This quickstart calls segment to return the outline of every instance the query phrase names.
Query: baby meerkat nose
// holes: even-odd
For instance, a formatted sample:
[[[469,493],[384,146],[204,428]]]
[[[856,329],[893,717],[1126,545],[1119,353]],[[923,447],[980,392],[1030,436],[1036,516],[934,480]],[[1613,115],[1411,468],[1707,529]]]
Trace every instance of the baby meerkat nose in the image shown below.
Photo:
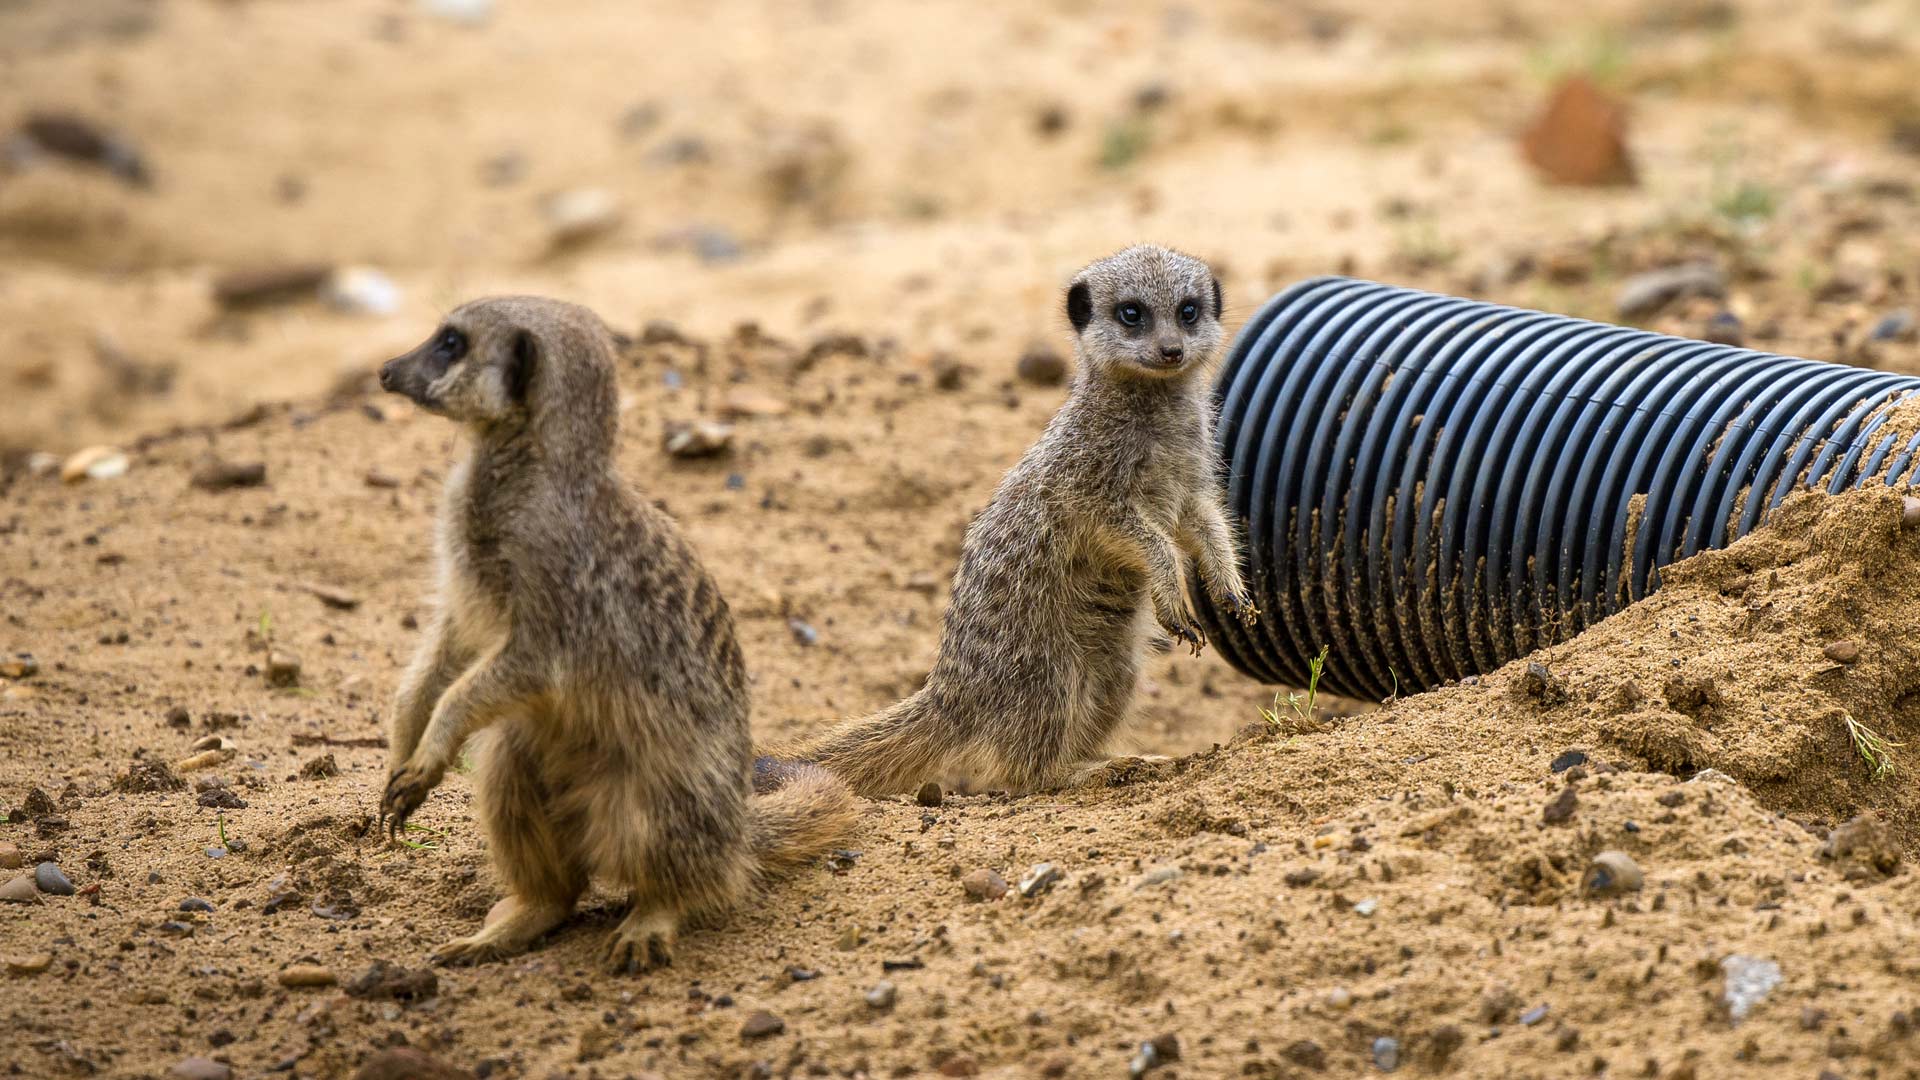
[[[1184,352],[1183,347],[1177,344],[1171,345],[1163,345],[1160,350],[1162,357],[1167,360],[1177,360],[1182,358]]]
[[[379,382],[383,390],[392,390],[392,384],[395,361],[389,360],[381,365],[379,372]]]

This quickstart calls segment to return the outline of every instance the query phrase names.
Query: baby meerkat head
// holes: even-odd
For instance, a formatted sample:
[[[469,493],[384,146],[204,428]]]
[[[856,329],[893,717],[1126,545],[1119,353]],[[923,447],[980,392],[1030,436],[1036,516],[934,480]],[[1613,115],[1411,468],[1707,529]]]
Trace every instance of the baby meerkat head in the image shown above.
[[[406,396],[428,410],[479,429],[517,428],[545,420],[553,429],[589,433],[604,428],[609,443],[617,412],[610,335],[598,317],[585,308],[539,297],[503,297],[473,301],[453,311],[422,345],[380,367],[381,387]]]
[[[1113,376],[1163,378],[1198,368],[1210,361],[1222,342],[1222,291],[1210,268],[1199,259],[1157,245],[1136,245],[1086,267],[1075,276],[1066,296],[1066,311],[1078,337],[1082,362],[1094,370]]]

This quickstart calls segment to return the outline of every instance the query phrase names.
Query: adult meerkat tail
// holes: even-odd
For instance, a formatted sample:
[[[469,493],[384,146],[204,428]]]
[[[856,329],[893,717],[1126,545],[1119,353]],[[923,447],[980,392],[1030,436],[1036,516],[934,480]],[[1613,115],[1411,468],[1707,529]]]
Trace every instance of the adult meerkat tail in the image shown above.
[[[851,790],[843,780],[815,764],[780,762],[781,782],[773,790],[762,790],[762,767],[756,762],[756,793],[748,800],[749,844],[754,861],[755,883],[763,885],[803,867],[829,849],[850,831],[860,815]]]
[[[755,763],[756,790],[766,790],[786,782],[787,771],[807,764],[826,768],[865,797],[905,792],[940,773],[953,760],[952,725],[938,723],[926,705],[922,691],[877,713],[846,722],[820,740],[796,750],[760,758]]]

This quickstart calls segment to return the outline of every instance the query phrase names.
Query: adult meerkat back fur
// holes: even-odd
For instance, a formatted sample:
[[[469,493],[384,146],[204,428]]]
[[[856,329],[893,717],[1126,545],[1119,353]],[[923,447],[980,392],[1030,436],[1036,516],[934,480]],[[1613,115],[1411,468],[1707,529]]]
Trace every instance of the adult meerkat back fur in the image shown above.
[[[1226,516],[1213,443],[1210,371],[1223,339],[1221,288],[1205,262],[1161,247],[1142,244],[1091,264],[1074,276],[1064,304],[1076,337],[1076,371],[1068,399],[967,530],[937,658],[921,691],[876,715],[851,722],[812,747],[761,762],[769,776],[779,761],[815,761],[846,777],[863,795],[900,791],[929,778],[958,773],[980,783],[1029,790],[1060,783],[1074,766],[1099,759],[1132,700],[1143,647],[1157,626],[1198,653],[1206,641],[1184,587],[1189,558],[1214,596],[1247,621],[1257,614],[1242,582],[1236,536]]]
[[[438,613],[397,695],[391,726],[391,773],[380,811],[396,834],[472,737],[477,811],[509,895],[504,917],[435,951],[441,962],[476,962],[517,952],[565,919],[593,877],[631,890],[632,908],[606,944],[605,961],[618,971],[669,963],[676,927],[689,914],[723,912],[772,875],[821,853],[852,824],[854,805],[845,784],[821,769],[796,768],[780,791],[752,797],[749,697],[743,660],[726,603],[671,519],[631,491],[614,469],[617,411],[611,338],[603,323],[587,309],[546,299],[519,297],[475,301],[456,310],[425,344],[381,367],[381,385],[467,427],[471,448],[446,481],[438,528]]]

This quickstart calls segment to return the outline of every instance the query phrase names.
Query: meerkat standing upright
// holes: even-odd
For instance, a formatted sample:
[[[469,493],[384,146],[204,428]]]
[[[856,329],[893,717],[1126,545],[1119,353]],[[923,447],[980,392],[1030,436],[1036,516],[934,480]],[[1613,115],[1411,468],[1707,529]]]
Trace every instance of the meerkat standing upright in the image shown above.
[[[618,971],[669,963],[675,928],[687,914],[723,912],[759,883],[822,852],[853,823],[853,800],[845,784],[821,769],[795,768],[780,791],[752,796],[747,682],[728,607],[670,518],[629,490],[614,468],[617,410],[611,338],[603,323],[587,309],[539,298],[502,298],[463,305],[419,348],[382,366],[381,385],[468,427],[472,449],[446,481],[438,532],[440,611],[398,693],[391,728],[391,776],[380,811],[396,833],[444,775],[466,738],[478,742],[474,780],[477,808],[510,899],[504,918],[436,950],[440,962],[476,962],[517,952],[565,919],[592,876],[630,888],[633,907],[606,944],[605,962]]]
[[[1221,287],[1203,261],[1164,248],[1142,244],[1092,264],[1076,274],[1066,295],[1066,312],[1076,335],[1077,367],[1068,398],[1040,439],[1007,475],[967,531],[937,658],[921,691],[877,714],[847,724],[814,746],[760,761],[763,777],[775,776],[784,761],[818,762],[844,777],[862,794],[892,793],[946,773],[961,772],[977,782],[1029,790],[1061,782],[1072,767],[1100,757],[1132,700],[1142,648],[1156,624],[1198,652],[1206,641],[1187,599],[1183,567],[1190,556],[1211,593],[1249,623],[1258,615],[1242,581],[1236,535],[1226,516],[1212,438],[1213,406],[1207,374],[1223,340]]]

